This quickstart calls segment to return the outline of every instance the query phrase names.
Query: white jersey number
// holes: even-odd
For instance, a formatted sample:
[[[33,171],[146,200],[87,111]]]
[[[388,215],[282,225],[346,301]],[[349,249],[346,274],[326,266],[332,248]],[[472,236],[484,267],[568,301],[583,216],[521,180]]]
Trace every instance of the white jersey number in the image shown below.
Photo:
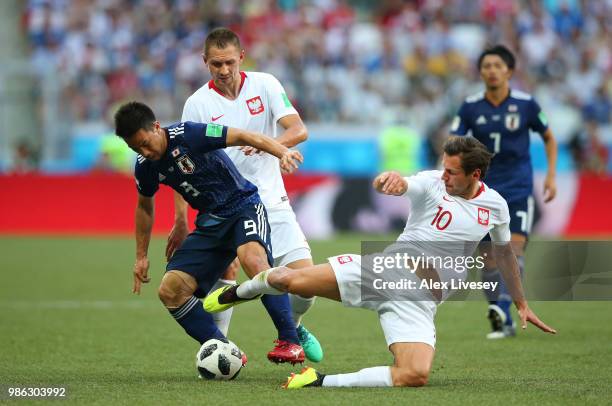
[[[499,153],[500,151],[501,137],[501,133],[495,132],[491,133],[490,134],[490,138],[494,140],[494,148],[493,152],[495,153]]]
[[[516,216],[520,218],[521,220],[521,231],[526,232],[528,232],[528,213],[525,211],[516,211]]]
[[[254,220],[250,220],[250,219],[244,221],[244,225],[245,231],[247,231],[245,235],[247,236],[252,235],[257,233],[257,226]]]
[[[185,192],[191,194],[194,198],[198,196],[199,196],[200,192],[194,187],[191,184],[186,181],[183,181],[179,186],[183,188]]]

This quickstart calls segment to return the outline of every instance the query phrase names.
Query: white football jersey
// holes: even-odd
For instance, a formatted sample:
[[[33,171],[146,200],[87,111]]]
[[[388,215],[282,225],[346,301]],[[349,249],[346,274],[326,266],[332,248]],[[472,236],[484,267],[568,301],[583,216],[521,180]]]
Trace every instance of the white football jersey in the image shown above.
[[[276,139],[276,122],[285,116],[298,113],[288,100],[284,89],[278,80],[270,74],[258,72],[240,72],[242,80],[238,97],[234,100],[230,100],[221,93],[211,80],[188,98],[185,104],[181,121],[193,121],[201,123],[215,123],[261,133]],[[266,153],[247,156],[237,147],[229,147],[224,150],[243,176],[257,186],[263,203],[269,209],[280,205],[288,201],[282,178],[278,158]]]
[[[511,234],[509,227],[510,218],[507,203],[498,193],[481,182],[479,192],[474,198],[467,200],[458,196],[450,196],[446,191],[444,183],[441,178],[443,171],[424,171],[406,178],[408,186],[405,196],[409,197],[411,204],[411,211],[404,230],[397,241],[467,241],[478,242],[489,233],[493,242],[509,242]]]
[[[450,284],[441,291],[441,301],[445,300],[456,290],[451,283],[457,283],[466,279],[468,275],[466,267],[456,267],[458,259],[472,256],[481,240],[488,233],[494,243],[510,243],[511,235],[509,227],[510,218],[507,203],[498,193],[481,182],[479,191],[474,198],[467,200],[458,196],[452,196],[447,193],[442,178],[442,171],[425,171],[406,178],[408,186],[406,194],[411,202],[411,208],[405,229],[398,238],[400,250],[415,256],[433,257],[444,260],[439,265],[435,265],[440,281]],[[392,245],[388,250],[395,250]]]

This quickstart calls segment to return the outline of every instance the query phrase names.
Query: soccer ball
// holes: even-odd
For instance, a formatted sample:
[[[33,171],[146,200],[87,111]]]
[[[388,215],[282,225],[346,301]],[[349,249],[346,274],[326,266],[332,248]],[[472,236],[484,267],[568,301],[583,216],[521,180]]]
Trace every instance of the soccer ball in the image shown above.
[[[203,344],[196,355],[196,364],[200,377],[204,379],[229,380],[236,378],[242,367],[242,352],[234,343],[228,340],[224,341],[217,339],[210,339]]]

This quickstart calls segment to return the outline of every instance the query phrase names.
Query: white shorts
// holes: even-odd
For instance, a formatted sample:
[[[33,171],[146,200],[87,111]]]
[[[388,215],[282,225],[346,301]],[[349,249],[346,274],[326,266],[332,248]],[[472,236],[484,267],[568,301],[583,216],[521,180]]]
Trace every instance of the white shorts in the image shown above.
[[[394,343],[403,342],[418,342],[427,344],[435,349],[436,335],[434,321],[437,306],[435,301],[418,300],[412,301],[362,301],[361,280],[361,255],[346,254],[328,258],[336,277],[342,302],[346,306],[364,308],[376,311],[379,315],[379,319],[388,346]]]
[[[300,227],[291,206],[287,203],[286,205],[282,205],[271,209],[267,209],[268,220],[271,228],[272,249],[274,260],[274,266],[283,266],[295,261],[302,259],[312,259],[311,251],[305,236]]]

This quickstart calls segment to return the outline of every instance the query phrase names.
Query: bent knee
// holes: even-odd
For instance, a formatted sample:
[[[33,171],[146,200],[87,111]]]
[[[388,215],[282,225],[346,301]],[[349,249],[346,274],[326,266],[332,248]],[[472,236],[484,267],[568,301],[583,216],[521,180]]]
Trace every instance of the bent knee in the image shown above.
[[[406,369],[400,369],[398,368],[393,376],[393,386],[404,387],[418,387],[425,386],[428,382],[429,375],[429,371],[422,370]]]
[[[158,296],[160,300],[166,307],[171,308],[179,307],[187,301],[194,293],[194,289],[178,275],[168,271],[164,276],[158,289]]]
[[[158,289],[158,296],[161,302],[167,307],[176,307],[174,305],[177,303],[180,295],[180,293],[175,290],[171,287],[166,284],[162,283]]]

